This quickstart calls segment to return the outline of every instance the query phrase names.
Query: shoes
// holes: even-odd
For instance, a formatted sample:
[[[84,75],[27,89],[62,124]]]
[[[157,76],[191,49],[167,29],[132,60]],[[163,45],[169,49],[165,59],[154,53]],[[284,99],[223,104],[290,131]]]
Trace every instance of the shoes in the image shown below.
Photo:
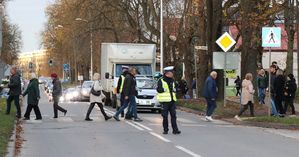
[[[235,115],[234,118],[239,121],[243,121],[241,119],[238,115]]]
[[[164,136],[165,135],[168,134],[168,131],[163,131]]]
[[[66,116],[67,110],[64,112],[64,116]]]
[[[205,118],[207,122],[208,121],[211,122],[215,120],[210,116],[206,116]]]
[[[123,112],[121,115],[121,118],[125,117],[124,116]]]
[[[111,116],[108,116],[106,117],[105,118],[106,121],[112,118]]]
[[[175,131],[173,131],[173,134],[177,135],[175,134],[181,134],[181,131],[177,130]]]
[[[26,117],[24,117],[23,120],[30,120],[30,118]]]
[[[127,117],[126,115],[125,119],[128,120],[132,120],[132,117]]]
[[[42,118],[37,118],[34,120],[42,120]]]
[[[59,117],[55,116],[53,118],[55,119]]]
[[[87,118],[85,118],[85,121],[93,121],[93,119]]]
[[[113,117],[116,121],[120,121],[120,119],[114,115]]]
[[[142,122],[143,120],[139,118],[135,118],[134,121],[137,122]]]

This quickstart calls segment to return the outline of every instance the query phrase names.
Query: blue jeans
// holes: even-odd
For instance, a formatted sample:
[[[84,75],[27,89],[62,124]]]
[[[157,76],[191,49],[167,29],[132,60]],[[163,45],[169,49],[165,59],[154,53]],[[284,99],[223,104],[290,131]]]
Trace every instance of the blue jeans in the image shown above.
[[[272,98],[270,99],[272,108],[272,114],[274,115],[278,115],[278,114],[274,100]]]
[[[259,102],[265,103],[264,102],[265,98],[265,94],[266,90],[265,88],[258,88],[258,94]]]
[[[120,107],[120,108],[115,114],[116,117],[118,117],[120,113],[124,111],[129,105],[130,103],[131,108],[131,112],[133,117],[136,118],[138,118],[137,115],[136,101],[135,96],[128,96],[130,97],[126,100],[125,101],[124,105]]]
[[[215,110],[217,106],[216,105],[216,100],[213,100],[206,98],[207,103],[207,107],[206,116],[210,116],[214,113],[214,109]]]

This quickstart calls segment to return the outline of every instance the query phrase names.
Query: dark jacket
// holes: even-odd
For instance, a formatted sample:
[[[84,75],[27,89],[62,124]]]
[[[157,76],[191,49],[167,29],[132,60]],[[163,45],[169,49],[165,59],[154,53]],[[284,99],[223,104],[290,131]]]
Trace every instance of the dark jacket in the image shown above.
[[[179,88],[181,92],[183,95],[187,94],[187,93],[189,89],[186,81],[185,80],[181,80],[180,82],[179,80],[178,86],[179,84]]]
[[[236,88],[241,88],[241,84],[242,82],[240,78],[238,78],[234,81],[235,85]]]
[[[204,91],[203,96],[208,99],[216,99],[217,97],[217,90],[216,81],[210,76],[206,79],[204,87]]]
[[[260,74],[257,78],[257,87],[260,88],[267,88],[268,86],[268,80],[266,76],[262,76]]]
[[[27,101],[27,103],[33,105],[37,105],[40,97],[39,84],[38,80],[36,79],[31,79],[29,84],[26,90],[22,95],[24,96],[28,94]]]
[[[274,83],[274,88],[275,98],[279,99],[283,99],[284,95],[285,83],[285,77],[283,75],[279,75],[275,78]]]
[[[294,79],[290,80],[289,79],[286,83],[285,90],[286,98],[295,98],[295,96],[297,88],[296,80]]]
[[[53,89],[52,96],[55,97],[60,97],[62,94],[62,89],[60,80],[57,78],[55,79],[54,79],[52,83],[53,83]]]
[[[19,75],[17,74],[13,75],[12,75],[9,82],[8,87],[10,89],[9,91],[9,95],[12,96],[16,96],[21,95],[21,80]]]
[[[159,80],[157,84],[157,91],[158,93],[162,93],[164,92],[164,88],[163,88],[161,79],[163,79],[168,85],[170,92],[172,101],[173,101],[173,92],[175,93],[177,91],[173,91],[174,88],[173,86],[174,80],[174,79],[167,77],[165,75],[160,79]]]
[[[120,77],[119,77],[117,85],[117,93],[120,93],[120,87],[122,83],[122,81],[125,81],[121,79],[123,78],[121,76],[127,77],[125,76],[129,73],[126,71],[125,72],[124,71]]]
[[[125,78],[124,83],[123,92],[124,96],[135,96],[137,95],[136,86],[136,81],[135,76],[134,76],[130,73],[128,73]]]
[[[270,92],[272,98],[273,98],[275,94],[275,90],[274,89],[275,83],[274,83],[277,76],[276,77],[276,73],[271,73],[270,76],[271,81],[270,79],[271,82],[269,83],[271,83]]]

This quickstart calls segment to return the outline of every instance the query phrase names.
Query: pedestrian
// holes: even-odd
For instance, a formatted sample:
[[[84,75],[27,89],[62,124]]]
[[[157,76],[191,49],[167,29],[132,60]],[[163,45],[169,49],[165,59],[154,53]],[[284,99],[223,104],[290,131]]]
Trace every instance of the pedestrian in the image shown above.
[[[205,82],[204,88],[204,92],[203,96],[205,97],[207,104],[206,115],[205,119],[208,121],[213,121],[212,114],[213,116],[214,110],[215,110],[217,106],[216,105],[217,91],[216,80],[217,76],[217,72],[213,71],[212,71],[208,77]]]
[[[238,120],[241,120],[240,117],[248,108],[249,106],[250,110],[250,114],[253,118],[254,116],[254,102],[253,95],[255,91],[253,87],[252,81],[253,77],[251,73],[247,73],[245,76],[245,78],[242,82],[242,86],[241,101],[241,108],[239,113],[234,117]]]
[[[283,117],[284,114],[284,110],[285,111],[283,107],[284,95],[285,79],[284,75],[283,74],[283,70],[279,69],[278,69],[276,73],[276,77],[274,81],[274,87],[275,99],[275,103],[277,111],[280,115],[279,116]]]
[[[27,95],[27,107],[26,111],[24,115],[24,120],[29,120],[30,118],[30,114],[33,108],[36,116],[36,119],[34,120],[41,120],[42,118],[40,110],[38,105],[40,97],[39,84],[39,82],[37,78],[35,73],[31,73],[31,76],[30,81],[28,85],[26,90],[25,91],[22,95],[23,97]]]
[[[21,81],[20,76],[17,72],[17,67],[15,66],[13,66],[10,71],[11,74],[10,79],[8,85],[9,91],[8,95],[9,95],[7,99],[7,105],[6,114],[9,115],[10,113],[11,107],[11,103],[13,100],[17,111],[16,117],[19,118],[21,118],[21,109],[20,104],[21,86]]]
[[[173,130],[173,134],[180,134],[181,132],[178,128],[176,120],[177,119],[176,114],[176,106],[175,102],[177,101],[176,90],[174,78],[174,68],[173,66],[169,66],[169,67],[164,68],[164,74],[162,78],[158,81],[157,86],[157,99],[162,105],[163,128],[163,134],[168,134],[169,129],[168,126],[168,113],[170,113],[171,119],[171,125]]]
[[[192,82],[192,86],[193,98],[197,98],[196,91],[196,78],[193,78]]]
[[[258,94],[259,104],[265,104],[266,88],[267,90],[268,84],[268,80],[266,74],[265,76],[265,71],[266,70],[263,69],[259,70],[257,80]]]
[[[185,81],[185,76],[183,76],[179,82],[178,86],[179,86],[180,91],[184,99],[190,99],[190,97],[191,96],[187,95],[187,93],[189,89],[187,83],[186,79]]]
[[[136,122],[141,122],[142,120],[138,117],[137,112],[136,99],[137,93],[138,95],[136,88],[136,80],[135,76],[137,75],[137,70],[135,67],[131,67],[129,68],[129,72],[126,76],[124,82],[123,92],[125,101],[124,105],[117,111],[113,117],[116,121],[120,121],[119,118],[119,114],[121,114],[128,106],[130,103],[131,107],[130,114],[131,114]]]
[[[285,98],[285,112],[283,113],[287,113],[288,107],[289,106],[291,107],[292,113],[290,114],[295,115],[295,113],[294,100],[297,88],[296,80],[295,79],[293,74],[289,74],[287,77],[287,80],[284,92]]]
[[[58,110],[64,113],[64,117],[65,116],[67,112],[68,111],[58,105],[60,97],[62,96],[62,88],[61,83],[56,73],[52,73],[54,74],[51,74],[51,77],[53,81],[52,84],[53,82],[53,88],[52,95],[54,103],[53,102],[54,113],[54,117],[52,118],[58,118]]]
[[[269,88],[270,92],[270,99],[272,111],[270,112],[272,112],[271,115],[276,116],[278,116],[279,115],[276,108],[275,99],[275,95],[274,84],[276,77],[276,72],[277,66],[275,65],[271,65],[269,69],[270,79],[270,88],[269,86],[270,90]]]
[[[241,81],[240,76],[237,76],[237,79],[234,81],[236,90],[237,90],[236,96],[241,95],[240,91],[241,87]]]
[[[123,87],[125,78],[128,73],[128,71],[129,67],[127,66],[122,66],[122,73],[119,78],[118,80],[117,87],[117,94],[120,94],[120,106],[117,107],[117,112],[120,108],[120,107],[124,105],[125,99],[124,101]],[[121,112],[121,117],[124,117],[124,112],[125,111]]]
[[[90,119],[90,114],[92,111],[95,105],[96,104],[97,104],[101,111],[106,121],[112,118],[111,116],[107,116],[107,115],[104,110],[103,104],[104,104],[105,95],[103,93],[103,88],[100,82],[100,75],[99,73],[95,73],[93,76],[93,82],[94,80],[92,87],[90,95],[90,105],[87,112],[85,120],[88,121],[92,121],[91,117]]]

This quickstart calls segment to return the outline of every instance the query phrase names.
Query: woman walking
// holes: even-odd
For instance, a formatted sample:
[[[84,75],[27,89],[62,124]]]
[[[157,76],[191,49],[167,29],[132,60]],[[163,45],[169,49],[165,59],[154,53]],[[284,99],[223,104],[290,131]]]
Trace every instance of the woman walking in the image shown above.
[[[93,77],[93,81],[94,81],[91,91],[90,96],[90,105],[87,112],[85,120],[88,121],[92,121],[91,117],[90,119],[90,114],[92,111],[95,105],[96,104],[97,104],[101,111],[106,121],[112,118],[110,117],[112,116],[107,116],[107,115],[104,110],[103,104],[105,96],[104,97],[103,91],[102,93],[103,88],[100,83],[100,75],[99,73],[95,73]]]
[[[292,115],[295,115],[295,113],[294,100],[297,88],[296,80],[295,79],[293,74],[289,74],[287,77],[287,80],[284,93],[285,97],[285,112],[283,113],[286,113],[288,109],[288,106],[290,106],[292,110]]]
[[[251,73],[247,73],[244,80],[242,81],[242,85],[241,102],[241,108],[239,114],[235,116],[236,119],[240,121],[241,121],[240,117],[248,108],[249,106],[250,110],[250,114],[253,118],[254,114],[253,96],[254,92],[252,81],[253,77]]]
[[[26,90],[22,95],[23,97],[27,95],[28,93],[27,102],[28,103],[27,108],[24,116],[24,120],[29,120],[30,118],[30,114],[33,108],[36,116],[36,119],[34,120],[41,120],[42,118],[40,110],[38,106],[38,103],[40,98],[39,83],[37,78],[35,74],[36,73],[31,73],[30,83],[29,84]]]
[[[64,113],[64,117],[66,115],[67,111],[67,110],[63,108],[58,105],[60,97],[61,97],[62,93],[62,88],[61,83],[59,79],[57,74],[56,73],[52,73],[54,74],[51,74],[51,77],[53,81],[52,84],[53,82],[53,87],[52,96],[54,101],[53,105],[54,113],[54,117],[52,118],[58,118],[58,110]]]

